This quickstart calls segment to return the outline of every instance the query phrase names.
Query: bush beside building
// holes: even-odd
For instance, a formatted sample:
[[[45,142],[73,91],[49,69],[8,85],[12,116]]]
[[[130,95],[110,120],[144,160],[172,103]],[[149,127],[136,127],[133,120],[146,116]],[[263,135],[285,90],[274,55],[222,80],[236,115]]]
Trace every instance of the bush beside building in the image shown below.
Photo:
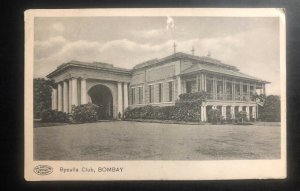
[[[177,102],[176,100],[175,106],[167,106],[163,107],[155,106],[148,105],[143,107],[129,108],[125,111],[125,116],[124,114],[125,119],[153,119],[166,120],[189,121],[199,121],[201,120],[200,113],[199,113],[202,102],[206,99],[206,93],[204,92],[197,92],[195,93],[188,93],[182,94],[178,97],[180,98]]]
[[[98,120],[98,112],[99,108],[98,106],[94,104],[88,103],[89,104],[85,104],[77,106],[73,106],[72,111],[72,117],[73,121],[78,122],[84,123],[85,122],[94,122]]]
[[[62,123],[69,122],[69,118],[68,114],[61,111],[54,110],[48,109],[44,110],[43,110],[40,115],[41,119],[41,122],[58,122]]]
[[[40,119],[41,117],[41,113],[45,110],[50,110],[51,108],[51,101],[52,89],[53,81],[42,78],[35,78],[33,83],[34,87],[34,93],[33,91],[34,97],[34,118],[36,119]]]

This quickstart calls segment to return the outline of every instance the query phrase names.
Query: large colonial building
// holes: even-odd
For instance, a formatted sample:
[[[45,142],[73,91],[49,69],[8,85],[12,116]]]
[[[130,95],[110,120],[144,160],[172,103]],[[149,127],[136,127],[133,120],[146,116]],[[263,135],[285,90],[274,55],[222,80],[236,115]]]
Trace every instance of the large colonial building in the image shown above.
[[[161,106],[174,105],[180,94],[201,91],[206,91],[208,96],[201,108],[201,121],[207,121],[207,114],[210,109],[215,108],[220,110],[224,118],[230,118],[234,119],[237,113],[242,110],[246,111],[248,118],[257,118],[257,104],[253,96],[255,93],[262,94],[266,94],[265,87],[266,81],[256,78],[240,72],[236,67],[222,63],[221,61],[208,57],[201,57],[179,52],[164,58],[151,60],[137,65],[131,70],[115,67],[110,64],[96,62],[88,63],[73,61],[61,65],[54,71],[50,73],[47,77],[54,80],[57,85],[53,88],[52,101],[52,108],[60,111],[71,112],[72,105],[78,105],[90,102],[100,106],[101,116],[109,118],[117,118],[122,115],[127,107],[135,107],[149,105]]]

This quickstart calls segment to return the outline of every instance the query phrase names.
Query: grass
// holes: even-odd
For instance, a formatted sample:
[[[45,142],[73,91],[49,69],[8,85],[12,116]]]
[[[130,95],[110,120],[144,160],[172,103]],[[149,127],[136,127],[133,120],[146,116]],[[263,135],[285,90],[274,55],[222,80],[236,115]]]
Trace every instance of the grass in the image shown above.
[[[280,158],[280,126],[275,124],[269,125],[255,124],[250,126],[234,125],[199,125],[149,123],[126,121],[114,121],[112,122],[103,122],[84,124],[76,124],[38,128],[34,128],[34,159],[37,160],[208,160],[239,159],[273,159]]]

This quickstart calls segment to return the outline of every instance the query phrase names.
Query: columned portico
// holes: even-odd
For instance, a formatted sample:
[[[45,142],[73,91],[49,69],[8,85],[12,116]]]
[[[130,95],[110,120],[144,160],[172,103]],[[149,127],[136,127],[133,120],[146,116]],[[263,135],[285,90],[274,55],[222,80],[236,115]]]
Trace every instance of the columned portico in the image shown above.
[[[58,82],[56,84],[52,89],[52,104],[51,108],[54,110],[62,111],[66,113],[72,113],[72,106],[76,106],[89,103],[88,102],[95,104],[99,106],[102,117],[107,118],[118,118],[120,113],[122,117],[125,110],[128,106],[128,92],[129,82],[102,81],[93,80],[89,81],[85,78],[72,77]],[[98,86],[98,91],[94,88],[93,101],[88,91],[93,87]]]

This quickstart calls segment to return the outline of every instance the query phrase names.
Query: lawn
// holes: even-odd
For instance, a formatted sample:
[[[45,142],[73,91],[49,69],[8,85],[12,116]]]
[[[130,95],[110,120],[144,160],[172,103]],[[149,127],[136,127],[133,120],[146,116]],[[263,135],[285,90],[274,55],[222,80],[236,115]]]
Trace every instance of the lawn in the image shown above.
[[[118,121],[102,122],[86,124],[75,124],[69,125],[34,128],[34,159],[37,160],[211,160],[234,159],[276,159],[280,158],[280,125],[259,124],[247,126],[229,125],[196,125],[174,124],[146,123],[140,122]]]

